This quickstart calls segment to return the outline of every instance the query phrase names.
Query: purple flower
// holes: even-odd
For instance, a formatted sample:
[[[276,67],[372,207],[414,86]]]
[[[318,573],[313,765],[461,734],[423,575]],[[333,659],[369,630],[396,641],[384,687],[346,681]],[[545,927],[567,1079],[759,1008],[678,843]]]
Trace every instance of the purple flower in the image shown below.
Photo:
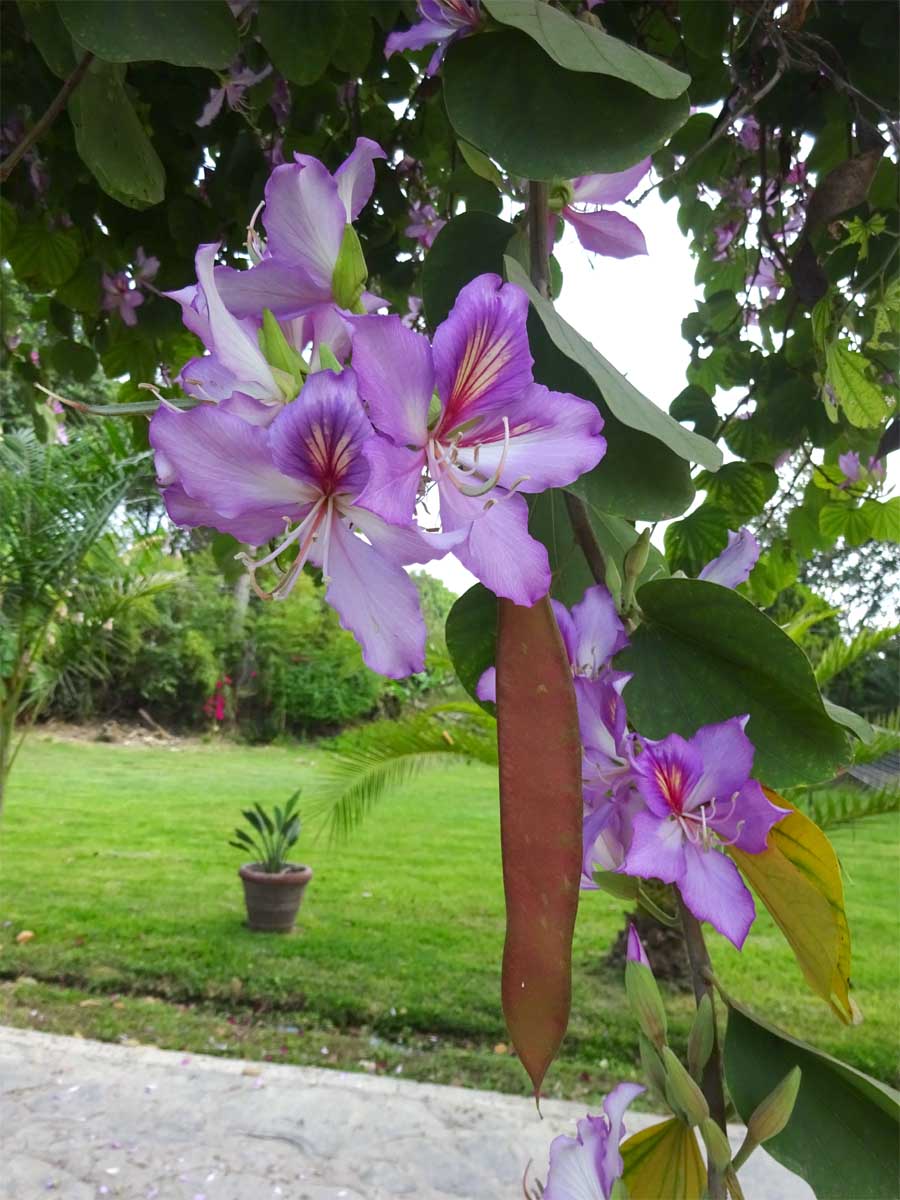
[[[613,174],[595,174],[583,176],[554,187],[551,192],[551,233],[555,226],[556,212],[572,225],[582,245],[589,251],[614,258],[624,258],[647,253],[645,238],[639,227],[621,213],[610,211],[600,206],[624,201],[650,169],[649,157],[627,170]]]
[[[747,580],[760,555],[761,550],[759,542],[748,528],[742,527],[738,532],[728,531],[728,545],[723,552],[704,566],[699,575],[699,579],[713,582],[732,589]]]
[[[308,377],[300,398],[283,407],[268,427],[252,423],[216,405],[178,412],[163,406],[153,415],[149,435],[168,513],[177,525],[210,525],[256,547],[281,534],[278,547],[257,560],[243,555],[258,593],[265,598],[282,598],[289,593],[307,561],[320,566],[326,583],[326,600],[337,610],[343,627],[353,633],[362,647],[364,660],[375,672],[398,678],[424,669],[425,626],[419,608],[417,591],[402,565],[441,557],[455,539],[424,535],[408,521],[392,526],[357,503],[369,477],[368,453],[375,436],[358,397],[354,372],[347,370],[339,375],[327,370]],[[271,592],[262,592],[255,575],[268,566],[279,580]],[[285,572],[277,560],[292,547],[296,557]]]
[[[211,89],[207,102],[200,117],[196,122],[199,127],[209,126],[222,109],[223,104],[227,99],[228,107],[233,111],[242,111],[244,104],[244,95],[247,90],[267,77],[272,71],[272,64],[268,64],[257,74],[249,68],[241,65],[238,59],[231,67],[227,75],[222,78],[220,87]]]
[[[758,150],[760,145],[760,129],[757,120],[752,116],[747,116],[742,122],[738,135],[738,140],[745,149],[752,151]]]
[[[739,221],[730,221],[725,224],[714,228],[715,242],[713,258],[715,262],[723,260],[727,257],[726,250],[732,242],[740,229]]]
[[[577,1137],[561,1135],[554,1139],[550,1148],[549,1171],[542,1200],[609,1200],[615,1181],[622,1176],[624,1166],[619,1146],[623,1133],[623,1118],[628,1105],[645,1090],[640,1084],[619,1083],[603,1101],[603,1115],[588,1116],[577,1122]]]
[[[410,224],[403,230],[407,236],[416,239],[425,249],[430,249],[437,235],[447,222],[439,217],[432,204],[416,202],[410,209],[409,216]]]
[[[746,283],[747,289],[757,287],[770,300],[777,299],[782,290],[782,286],[778,281],[776,264],[770,259],[761,258],[755,272],[747,276]]]
[[[630,922],[628,928],[626,957],[627,961],[634,961],[650,968],[650,963],[640,937],[634,924]]]
[[[845,476],[847,484],[854,484],[859,481],[861,469],[859,455],[856,451],[851,451],[838,456],[838,465]]]
[[[385,53],[388,58],[397,52],[421,49],[436,42],[437,47],[427,67],[426,74],[431,77],[438,70],[448,47],[453,41],[471,34],[479,25],[482,17],[479,0],[418,0],[419,21],[405,31],[392,33],[386,40]]]
[[[874,456],[870,456],[866,468],[862,467],[858,452],[852,451],[839,455],[838,464],[845,477],[845,482],[840,485],[840,489],[844,490],[849,486],[869,481],[874,482],[883,482],[886,473],[884,461]]]
[[[269,105],[279,126],[284,126],[290,114],[292,105],[292,99],[289,84],[283,76],[279,76],[274,85],[269,101]]]
[[[293,163],[276,166],[266,185],[264,219],[268,241],[263,259],[246,271],[223,267],[216,269],[216,283],[225,304],[237,318],[258,317],[266,307],[278,318],[291,318],[333,301],[333,279],[347,224],[355,220],[371,195],[375,183],[374,159],[386,157],[380,146],[369,138],[359,138],[352,153],[333,175],[314,156],[295,154]]]
[[[552,392],[533,381],[526,327],[528,301],[524,291],[487,273],[463,287],[448,318],[437,328],[431,347],[424,336],[405,327],[398,316],[356,318],[352,362],[359,379],[360,395],[381,438],[373,446],[370,481],[361,502],[390,521],[404,519],[415,505],[424,466],[439,493],[442,529],[465,535],[453,551],[463,564],[496,594],[528,607],[548,592],[551,577],[546,549],[528,534],[528,510],[522,495],[568,484],[598,463],[605,450],[600,413],[592,404],[568,394]]]
[[[631,843],[633,818],[643,806],[640,796],[635,790],[632,755],[632,745],[635,735],[628,733],[626,707],[621,694],[632,675],[607,668],[594,683],[575,681],[583,749],[582,770],[584,802],[582,888],[589,890],[594,887],[593,874],[595,868],[613,872],[621,867]]]
[[[135,256],[135,280],[139,286],[152,282],[159,270],[160,262],[157,257],[147,255],[142,246],[138,246]]]
[[[627,874],[677,884],[687,907],[700,920],[707,920],[740,950],[755,916],[754,902],[733,861],[720,850],[731,844],[748,853],[759,853],[766,849],[768,832],[787,812],[768,802],[759,784],[750,778],[754,749],[744,731],[748,716],[701,728],[689,741],[674,733],[658,742],[638,738],[634,760],[635,781],[647,807],[634,816],[631,842],[622,870]]]
[[[136,308],[143,304],[144,297],[124,271],[114,275],[102,274],[102,285],[104,292],[102,307],[105,311],[117,312],[125,324],[133,327],[137,324]]]

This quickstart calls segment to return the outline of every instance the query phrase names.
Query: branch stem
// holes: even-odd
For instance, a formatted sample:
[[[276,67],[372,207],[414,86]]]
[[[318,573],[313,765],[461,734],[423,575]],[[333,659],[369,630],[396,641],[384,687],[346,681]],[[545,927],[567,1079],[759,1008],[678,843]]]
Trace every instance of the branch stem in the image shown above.
[[[698,1006],[704,994],[708,994],[715,1014],[715,996],[710,959],[700,923],[689,910],[679,894],[679,906],[682,926],[685,938],[695,999]],[[726,1132],[725,1104],[721,1052],[718,1031],[714,1021],[714,1038],[712,1051],[704,1070],[701,1086],[712,1117],[721,1128]],[[726,1185],[724,1175],[710,1164],[708,1170],[708,1200],[726,1200]]]
[[[72,72],[64,82],[60,90],[43,115],[4,160],[0,166],[0,183],[5,182],[18,163],[28,151],[46,132],[54,122],[85,75],[94,57],[93,52],[87,51]]]

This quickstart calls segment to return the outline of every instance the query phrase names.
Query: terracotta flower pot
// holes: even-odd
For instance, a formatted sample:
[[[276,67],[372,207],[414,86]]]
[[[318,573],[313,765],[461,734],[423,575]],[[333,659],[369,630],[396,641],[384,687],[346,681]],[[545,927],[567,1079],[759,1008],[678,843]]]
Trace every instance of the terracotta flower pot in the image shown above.
[[[289,932],[293,929],[300,904],[306,887],[314,874],[309,867],[288,863],[282,872],[276,874],[264,872],[259,863],[243,864],[239,869],[239,875],[243,882],[249,929],[270,932]]]

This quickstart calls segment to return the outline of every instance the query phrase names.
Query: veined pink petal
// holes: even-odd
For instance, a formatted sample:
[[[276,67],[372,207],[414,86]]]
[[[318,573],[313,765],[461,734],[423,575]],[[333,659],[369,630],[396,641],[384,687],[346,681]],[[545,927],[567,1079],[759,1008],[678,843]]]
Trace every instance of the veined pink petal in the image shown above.
[[[452,25],[428,20],[421,20],[406,30],[390,34],[385,43],[385,55],[388,59],[395,53],[411,50],[419,50],[434,43],[442,43],[453,37],[457,30]]]
[[[651,159],[648,157],[631,167],[621,172],[609,174],[597,173],[578,177],[572,181],[575,202],[581,204],[586,203],[603,205],[616,203],[625,200],[650,169]]]
[[[680,815],[689,796],[700,796],[706,800],[712,799],[714,793],[703,777],[704,763],[700,754],[693,744],[675,733],[659,741],[642,740],[643,751],[634,760],[635,781],[646,803],[657,819],[662,819],[673,813]]]
[[[338,184],[320,161],[312,157],[297,155],[294,163],[275,167],[265,188],[266,205],[263,214],[268,241],[268,252],[273,258],[304,268],[314,282],[330,289],[331,279],[340,249],[346,223],[346,210],[340,195]]]
[[[182,310],[182,320],[184,325],[208,346],[211,341],[211,336],[206,302],[202,292],[198,285],[192,284],[179,290],[161,293],[179,304]]]
[[[259,317],[266,307],[279,319],[291,319],[332,301],[330,277],[327,284],[315,279],[304,266],[269,257],[247,270],[237,270],[227,267],[216,268],[215,276],[220,295],[230,311],[237,317]]]
[[[359,137],[354,149],[345,161],[335,172],[334,177],[338,187],[338,193],[346,211],[346,219],[348,223],[355,220],[371,196],[375,183],[374,159],[379,158],[383,159],[387,157],[381,146],[370,138]]]
[[[717,835],[725,842],[732,843],[739,849],[747,853],[762,853],[767,847],[769,833],[773,826],[789,814],[790,810],[776,806],[767,799],[759,783],[754,780],[748,780],[739,791],[733,803],[725,802],[718,805],[716,814],[711,823]]]
[[[528,302],[527,295],[513,284],[503,284],[498,275],[485,274],[475,278],[461,290],[448,317],[436,330],[433,341],[433,352],[438,392],[444,408],[437,433],[443,438],[468,421],[489,415],[501,416],[532,382],[532,359],[528,342],[526,325]]]
[[[693,811],[698,804],[713,798],[716,802],[716,813],[726,810],[732,798],[748,780],[753,763],[754,748],[744,730],[749,718],[742,715],[717,724],[701,727],[690,740],[690,745],[702,758],[702,786],[690,789],[684,799],[684,811]]]
[[[590,212],[579,211],[568,205],[563,211],[564,218],[574,227],[579,240],[586,250],[603,255],[620,259],[647,253],[646,241],[639,227],[622,214],[606,209]]]
[[[226,517],[204,502],[191,498],[178,483],[164,489],[163,496],[169,517],[175,525],[193,527],[200,526],[212,528],[232,535],[242,542],[252,546],[262,545],[284,530],[284,522],[280,509],[265,510],[261,509],[240,517]]]
[[[269,430],[272,459],[278,470],[326,496],[340,495],[356,497],[368,480],[368,465],[363,453],[365,444],[374,432],[358,398],[354,373],[348,369],[340,373],[324,371],[309,376],[299,399],[288,404],[278,413]]]
[[[424,451],[398,447],[384,437],[376,435],[366,443],[365,456],[369,469],[368,481],[358,499],[359,505],[377,514],[387,521],[396,524],[408,523],[413,518],[425,461]]]
[[[376,428],[399,446],[423,448],[427,440],[427,418],[435,380],[431,349],[425,336],[404,327],[398,316],[369,316],[354,319],[353,367],[358,377],[359,393]]]
[[[745,527],[736,532],[728,530],[728,545],[723,552],[704,566],[697,578],[720,584],[733,589],[747,580],[761,553],[760,544],[750,530]]]
[[[647,878],[657,878],[667,883],[679,882],[685,873],[685,841],[680,825],[673,819],[659,817],[647,810],[634,815],[632,827],[632,841],[621,869],[625,874]]]
[[[733,861],[716,849],[704,850],[699,846],[685,844],[685,870],[679,886],[684,902],[698,920],[706,920],[740,950],[756,915],[754,901]]]
[[[608,589],[601,585],[595,585],[586,590],[581,600],[572,609],[572,620],[576,634],[576,641],[571,661],[576,674],[595,680],[608,665],[610,659],[628,644],[628,638],[612,597]],[[620,696],[621,689],[613,695]]]

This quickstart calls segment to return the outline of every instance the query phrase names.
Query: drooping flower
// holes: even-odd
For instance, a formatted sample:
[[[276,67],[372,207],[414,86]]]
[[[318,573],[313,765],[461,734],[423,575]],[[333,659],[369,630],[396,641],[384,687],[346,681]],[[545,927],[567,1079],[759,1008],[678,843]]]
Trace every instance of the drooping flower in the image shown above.
[[[761,548],[757,539],[746,526],[736,532],[728,530],[728,545],[718,556],[705,565],[698,575],[699,579],[720,584],[722,586],[733,589],[747,580],[761,553]]]
[[[528,508],[519,492],[534,493],[569,483],[597,464],[605,451],[601,417],[594,405],[571,395],[553,392],[533,381],[526,327],[528,301],[524,291],[488,273],[471,281],[461,291],[449,316],[437,329],[431,347],[424,336],[405,327],[398,316],[356,318],[352,364],[359,378],[360,395],[381,438],[374,444],[369,485],[361,502],[391,521],[402,519],[414,509],[424,468],[439,494],[442,529],[465,535],[453,552],[494,593],[529,607],[549,591],[550,571],[545,547],[528,535]]]
[[[393,33],[385,41],[385,53],[388,58],[395,53],[407,50],[419,50],[436,43],[436,48],[426,70],[428,76],[434,75],[439,68],[445,53],[451,43],[474,32],[481,22],[482,14],[479,0],[417,0],[420,19],[407,30]]]
[[[621,1177],[624,1167],[619,1145],[624,1133],[623,1118],[628,1105],[646,1090],[640,1084],[620,1083],[604,1098],[602,1116],[588,1116],[577,1122],[577,1133],[575,1137],[560,1135],[552,1141],[550,1149],[549,1171],[543,1194],[543,1200],[609,1200],[615,1181]]]
[[[326,598],[361,645],[365,662],[378,673],[398,678],[424,668],[425,629],[415,586],[403,568],[406,563],[422,563],[444,555],[454,539],[424,535],[409,522],[393,526],[356,504],[369,476],[368,450],[373,438],[372,428],[358,397],[354,373],[324,371],[309,377],[299,399],[283,406],[268,426],[254,424],[216,404],[179,412],[161,406],[150,423],[150,438],[169,516],[179,525],[210,525],[256,547],[281,534],[277,548],[258,559],[244,557],[258,592],[269,599],[287,596],[307,561],[321,567],[326,584]],[[271,592],[263,592],[256,577],[265,566],[275,574],[278,582]],[[279,567],[278,559],[294,546],[297,554],[286,572]]]
[[[272,72],[272,67],[269,63],[259,72],[255,72],[250,68],[242,65],[238,59],[229,69],[228,74],[222,77],[219,87],[210,89],[208,100],[196,124],[200,127],[209,126],[218,115],[226,101],[231,111],[242,111],[244,106],[244,96],[246,91],[267,77]]]
[[[259,261],[247,271],[221,267],[216,270],[217,287],[226,306],[238,318],[259,316],[266,307],[278,318],[291,318],[334,303],[350,308],[360,295],[344,295],[336,273],[347,230],[351,244],[356,237],[351,225],[371,196],[375,180],[374,159],[386,157],[380,146],[370,139],[360,137],[350,155],[333,175],[317,158],[295,153],[294,162],[276,167],[266,183],[263,219],[268,239]]]
[[[409,214],[410,223],[404,230],[406,236],[413,238],[422,246],[427,249],[431,248],[437,235],[447,222],[440,217],[432,204],[416,202],[410,209]]]
[[[646,241],[640,228],[627,217],[604,206],[624,201],[649,170],[651,159],[647,158],[620,173],[584,175],[569,182],[557,183],[551,187],[550,199],[552,232],[557,214],[573,226],[580,242],[585,249],[609,257],[624,258],[647,253]]]
[[[638,738],[633,759],[635,780],[646,807],[633,817],[631,843],[622,868],[625,874],[677,884],[687,908],[700,920],[707,920],[740,949],[755,916],[755,904],[733,861],[721,851],[731,844],[748,853],[759,853],[766,849],[769,830],[787,813],[767,800],[759,784],[750,778],[754,748],[744,732],[747,716],[703,727],[688,741],[674,733],[660,741]]]
[[[144,297],[125,271],[111,275],[106,273],[102,274],[102,285],[104,293],[101,306],[105,311],[118,313],[124,324],[131,327],[137,324],[136,308],[143,304]]]

